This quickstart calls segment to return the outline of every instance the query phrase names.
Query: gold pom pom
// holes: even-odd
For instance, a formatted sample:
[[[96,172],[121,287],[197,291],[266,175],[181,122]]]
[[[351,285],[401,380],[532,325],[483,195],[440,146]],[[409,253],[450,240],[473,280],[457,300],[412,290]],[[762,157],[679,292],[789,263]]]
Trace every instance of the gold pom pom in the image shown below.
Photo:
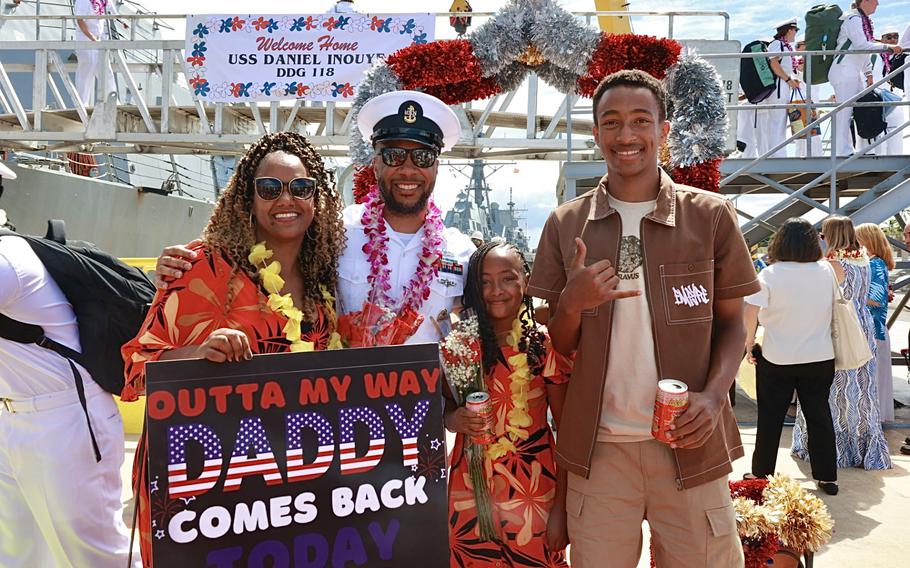
[[[833,521],[823,501],[818,497],[807,492],[789,477],[782,475],[769,477],[769,482],[763,493],[766,505],[778,508],[782,511],[782,517],[776,532],[783,545],[798,551],[816,551],[831,539],[833,527]]]

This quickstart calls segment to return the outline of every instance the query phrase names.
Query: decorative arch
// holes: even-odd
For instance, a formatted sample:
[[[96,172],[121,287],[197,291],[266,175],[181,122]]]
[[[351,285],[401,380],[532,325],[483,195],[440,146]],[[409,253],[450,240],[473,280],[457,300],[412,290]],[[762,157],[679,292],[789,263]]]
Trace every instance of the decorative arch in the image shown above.
[[[373,97],[395,90],[405,89],[424,91],[451,105],[484,99],[517,88],[531,71],[562,93],[590,97],[604,76],[623,69],[641,69],[664,81],[667,88],[671,129],[661,160],[675,181],[718,192],[720,162],[723,158],[727,125],[721,81],[714,67],[693,53],[682,55],[683,47],[674,40],[631,34],[613,35],[585,27],[553,0],[511,0],[509,4],[467,37],[409,46],[396,52],[370,71],[360,86],[352,108],[354,125],[360,108]],[[376,180],[371,165],[372,147],[355,126],[350,153],[357,169],[354,178],[354,198],[360,203]]]

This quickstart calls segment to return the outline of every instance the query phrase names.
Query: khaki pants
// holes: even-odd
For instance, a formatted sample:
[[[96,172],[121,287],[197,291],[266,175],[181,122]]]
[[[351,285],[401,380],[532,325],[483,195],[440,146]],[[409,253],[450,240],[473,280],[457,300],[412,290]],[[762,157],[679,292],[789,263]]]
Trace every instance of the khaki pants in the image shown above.
[[[641,520],[648,520],[657,568],[742,568],[744,561],[726,477],[686,490],[679,491],[676,482],[675,460],[668,446],[653,440],[639,442],[621,443],[598,442],[595,446],[589,479],[570,473],[568,480],[567,510],[572,568],[634,568],[638,563],[642,546]]]

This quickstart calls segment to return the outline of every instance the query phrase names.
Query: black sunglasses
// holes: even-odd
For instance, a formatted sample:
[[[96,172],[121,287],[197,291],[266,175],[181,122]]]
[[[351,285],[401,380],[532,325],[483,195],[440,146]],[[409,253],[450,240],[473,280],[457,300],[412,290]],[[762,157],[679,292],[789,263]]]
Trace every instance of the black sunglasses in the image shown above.
[[[388,147],[380,150],[380,155],[384,164],[390,167],[399,167],[403,165],[409,155],[413,164],[420,168],[429,168],[434,164],[438,156],[438,152],[434,149],[426,148],[415,148],[409,149],[394,147]]]
[[[895,39],[895,40],[899,38],[899,34],[894,33],[896,34],[884,34],[880,37],[883,39]]]
[[[286,184],[290,194],[293,198],[303,200],[310,199],[315,193],[317,185],[315,178],[305,177],[294,178],[285,184],[282,180],[272,177],[260,177],[254,179],[254,185],[256,193],[262,200],[269,201],[273,201],[278,199],[282,193]]]

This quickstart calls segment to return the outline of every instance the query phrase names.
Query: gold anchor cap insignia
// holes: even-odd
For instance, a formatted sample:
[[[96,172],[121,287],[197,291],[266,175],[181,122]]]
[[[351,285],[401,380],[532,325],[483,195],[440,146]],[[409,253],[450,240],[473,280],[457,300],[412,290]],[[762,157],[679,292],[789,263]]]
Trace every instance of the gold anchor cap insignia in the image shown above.
[[[405,109],[403,113],[403,119],[405,123],[411,124],[416,123],[418,116],[417,110],[413,104],[409,104]]]

